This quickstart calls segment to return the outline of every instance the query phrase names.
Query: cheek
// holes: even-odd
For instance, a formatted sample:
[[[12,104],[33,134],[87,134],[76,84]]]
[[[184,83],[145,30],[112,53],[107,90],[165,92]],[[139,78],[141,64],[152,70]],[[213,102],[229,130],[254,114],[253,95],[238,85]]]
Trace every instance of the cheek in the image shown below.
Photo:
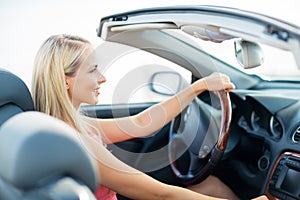
[[[85,97],[82,95],[87,95],[91,94],[91,93],[95,88],[95,84],[93,80],[94,79],[88,78],[84,78],[86,79],[78,79],[73,92],[78,98],[82,97],[83,98]]]

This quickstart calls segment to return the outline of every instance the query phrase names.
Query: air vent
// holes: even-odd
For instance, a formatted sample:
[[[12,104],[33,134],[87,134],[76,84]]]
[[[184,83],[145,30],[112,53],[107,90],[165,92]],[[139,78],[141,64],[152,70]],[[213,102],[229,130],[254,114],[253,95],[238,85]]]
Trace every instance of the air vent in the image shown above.
[[[292,141],[295,143],[299,143],[300,139],[300,128],[299,126],[293,134],[292,137]]]

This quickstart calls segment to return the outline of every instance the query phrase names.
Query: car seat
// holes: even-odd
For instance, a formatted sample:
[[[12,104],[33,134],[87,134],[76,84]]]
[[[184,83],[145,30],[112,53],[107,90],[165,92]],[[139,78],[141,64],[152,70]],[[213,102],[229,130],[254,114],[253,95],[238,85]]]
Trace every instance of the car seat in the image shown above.
[[[30,111],[34,110],[33,101],[30,93],[25,83],[18,77],[12,73],[4,69],[0,69],[0,126],[8,119],[12,116],[18,113],[25,111]]]
[[[7,200],[55,200],[96,199],[93,194],[98,184],[97,173],[93,161],[85,149],[75,137],[78,133],[72,128],[60,120],[40,112],[33,111],[33,103],[28,89],[21,79],[9,72],[0,69],[0,121],[1,119],[0,129],[0,199]]]

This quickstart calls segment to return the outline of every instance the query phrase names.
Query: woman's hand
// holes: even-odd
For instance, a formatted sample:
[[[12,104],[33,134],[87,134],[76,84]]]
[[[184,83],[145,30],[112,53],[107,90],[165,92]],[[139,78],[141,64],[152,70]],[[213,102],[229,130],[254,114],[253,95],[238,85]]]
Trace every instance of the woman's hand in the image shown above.
[[[267,196],[263,195],[261,196],[260,196],[256,198],[252,199],[253,200],[268,200]]]
[[[212,91],[214,91],[225,90],[229,92],[235,88],[235,86],[230,80],[229,76],[226,75],[221,73],[214,72],[214,73],[197,81],[193,84],[193,88],[196,93],[199,93],[205,90]]]

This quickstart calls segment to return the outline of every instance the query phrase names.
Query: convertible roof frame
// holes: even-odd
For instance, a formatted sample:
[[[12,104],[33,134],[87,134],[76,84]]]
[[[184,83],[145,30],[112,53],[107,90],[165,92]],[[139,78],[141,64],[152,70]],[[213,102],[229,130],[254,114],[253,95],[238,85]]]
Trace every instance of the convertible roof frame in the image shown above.
[[[143,46],[141,46],[135,41],[131,41],[124,37],[115,36],[121,33],[134,31],[137,36],[139,31],[142,36],[146,30],[176,29],[180,29],[185,26],[214,27],[218,27],[218,33],[244,39],[245,40],[262,43],[286,50],[292,51],[295,56],[299,69],[300,67],[300,42],[300,28],[297,26],[277,19],[256,13],[237,9],[213,6],[175,6],[171,7],[163,7],[142,9],[108,16],[101,19],[99,27],[97,30],[97,35],[106,41],[111,41],[121,43],[138,48],[141,48],[148,45],[143,42],[148,41],[150,46],[153,45],[151,40],[149,39],[142,42]],[[159,48],[159,44],[157,44],[157,48]]]

